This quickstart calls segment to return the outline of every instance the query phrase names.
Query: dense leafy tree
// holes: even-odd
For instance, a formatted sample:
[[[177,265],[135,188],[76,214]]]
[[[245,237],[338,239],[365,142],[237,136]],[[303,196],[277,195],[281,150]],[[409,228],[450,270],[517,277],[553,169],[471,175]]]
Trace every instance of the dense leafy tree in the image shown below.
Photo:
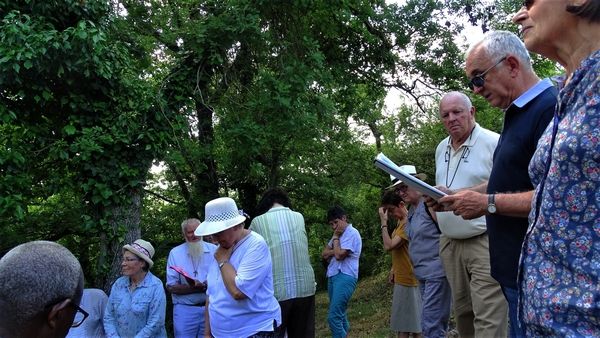
[[[2,18],[0,29],[0,111],[3,131],[0,146],[2,153],[3,222],[10,236],[3,244],[4,249],[13,245],[12,241],[39,238],[56,240],[70,235],[71,248],[81,255],[89,279],[97,285],[107,287],[119,269],[120,247],[124,241],[130,241],[140,236],[139,223],[142,193],[148,170],[161,144],[162,116],[158,114],[141,71],[139,60],[132,58],[132,49],[114,28],[110,4],[103,1],[60,1],[56,2],[4,1],[0,3]]]
[[[84,264],[88,278],[96,285],[106,287],[117,274],[119,246],[142,235],[157,247],[157,270],[162,270],[167,251],[181,240],[179,226],[183,217],[202,217],[204,202],[221,195],[231,195],[251,214],[262,191],[277,185],[289,191],[295,208],[305,214],[315,266],[319,267],[319,252],[331,233],[323,218],[327,208],[336,203],[345,207],[365,240],[361,273],[370,274],[386,262],[379,241],[376,207],[389,177],[372,165],[372,157],[381,150],[400,163],[412,163],[433,177],[433,151],[445,134],[437,119],[437,101],[443,92],[463,88],[462,54],[466,46],[456,46],[456,36],[467,20],[486,29],[505,26],[507,13],[519,5],[516,1],[426,0],[389,4],[381,0],[319,1],[204,0],[154,1],[118,0],[0,1],[0,222],[1,250],[5,250],[24,240],[42,238],[62,241],[75,251]],[[475,97],[479,123],[496,130],[501,127],[502,113]],[[396,113],[384,110],[384,98],[389,88],[398,88],[404,104]],[[545,75],[555,73],[555,65],[536,59],[536,67]],[[152,163],[157,163],[162,170],[149,172]]]

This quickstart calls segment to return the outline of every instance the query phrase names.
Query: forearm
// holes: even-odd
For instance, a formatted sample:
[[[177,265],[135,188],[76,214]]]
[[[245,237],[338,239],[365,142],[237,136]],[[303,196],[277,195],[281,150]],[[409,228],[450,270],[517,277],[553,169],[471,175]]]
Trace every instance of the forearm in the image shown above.
[[[206,302],[204,314],[205,322],[204,333],[204,337],[212,337],[211,329],[210,325],[209,308],[209,297],[207,297]]]
[[[220,269],[220,271],[227,291],[231,294],[234,299],[239,300],[247,298],[245,294],[239,290],[235,282],[235,280],[237,273],[233,266],[227,261]]]
[[[525,192],[517,193],[507,193],[505,194],[501,193],[495,195],[495,202],[498,214],[507,216],[518,217],[528,217],[529,213],[531,209],[531,203],[533,196],[533,190]]]
[[[393,247],[392,244],[392,240],[389,235],[387,225],[383,224],[380,227],[384,250],[389,251],[394,248]]]
[[[335,255],[332,248],[327,245],[326,244],[322,252],[322,257],[324,260],[328,260]]]
[[[484,194],[487,193],[487,187],[488,183],[487,181],[483,183],[476,186],[474,186],[466,189],[470,190]]]
[[[338,260],[342,260],[346,258],[348,255],[348,251],[344,249],[342,249],[340,243],[340,239],[336,237],[334,237],[332,241],[334,257]]]

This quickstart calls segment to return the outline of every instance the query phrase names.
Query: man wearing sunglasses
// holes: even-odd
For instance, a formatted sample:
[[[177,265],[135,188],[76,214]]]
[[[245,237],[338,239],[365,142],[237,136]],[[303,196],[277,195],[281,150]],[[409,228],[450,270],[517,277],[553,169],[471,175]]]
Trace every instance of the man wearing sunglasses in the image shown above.
[[[79,305],[82,295],[84,281],[83,274],[80,264],[70,251],[57,243],[45,241],[35,241],[19,245],[8,252],[0,261],[0,337],[7,338],[17,337],[21,338],[34,337],[65,337],[71,327],[80,325],[88,315]],[[78,321],[74,322],[75,315],[80,313]]]
[[[558,92],[549,79],[540,80],[534,72],[529,55],[524,45],[515,34],[505,31],[495,31],[485,35],[483,39],[472,46],[467,53],[466,64],[466,74],[470,78],[469,85],[474,93],[481,95],[493,106],[504,110],[505,115],[503,131],[494,154],[492,170],[488,182],[440,200],[447,208],[467,219],[486,215],[487,230],[489,241],[491,275],[499,282],[509,305],[510,337],[524,337],[524,333],[519,327],[517,317],[517,271],[522,243],[527,229],[533,189],[528,172],[529,162],[536,148],[538,140],[552,118]]]

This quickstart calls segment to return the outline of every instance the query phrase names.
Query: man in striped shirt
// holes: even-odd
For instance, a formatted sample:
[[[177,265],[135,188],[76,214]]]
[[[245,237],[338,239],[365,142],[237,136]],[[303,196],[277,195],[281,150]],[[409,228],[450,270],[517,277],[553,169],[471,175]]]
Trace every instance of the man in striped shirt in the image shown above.
[[[281,307],[282,321],[276,332],[278,337],[283,337],[286,332],[288,337],[315,337],[315,278],[313,269],[310,262],[307,237],[303,215],[290,209],[291,204],[286,192],[279,188],[274,188],[267,191],[263,196],[257,208],[258,216],[253,219],[250,226],[251,230],[263,236],[269,247],[272,258],[274,293]]]

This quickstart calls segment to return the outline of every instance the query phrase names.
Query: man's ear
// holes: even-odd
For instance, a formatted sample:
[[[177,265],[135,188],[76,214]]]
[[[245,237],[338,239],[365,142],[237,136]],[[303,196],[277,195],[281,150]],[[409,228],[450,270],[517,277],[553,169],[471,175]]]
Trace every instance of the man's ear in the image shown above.
[[[50,329],[56,329],[62,317],[66,315],[64,311],[71,300],[70,299],[66,299],[54,305],[50,310],[47,317],[47,325],[48,325]]]
[[[511,76],[514,77],[518,76],[518,75],[520,71],[521,63],[519,59],[513,55],[508,55],[505,61],[506,62],[508,63]]]

